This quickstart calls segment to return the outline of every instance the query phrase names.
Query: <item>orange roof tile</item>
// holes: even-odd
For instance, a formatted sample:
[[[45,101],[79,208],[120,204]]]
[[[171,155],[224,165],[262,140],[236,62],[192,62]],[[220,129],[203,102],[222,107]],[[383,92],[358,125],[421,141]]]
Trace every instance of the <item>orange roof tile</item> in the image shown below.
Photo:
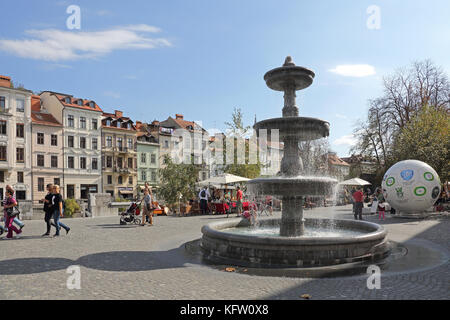
[[[101,108],[92,100],[87,100],[78,98],[74,98],[71,96],[59,94],[54,94],[64,106],[76,108],[93,111],[103,112]],[[89,105],[90,102],[94,102],[95,106],[92,109]],[[81,106],[76,103],[78,100],[82,100],[82,104]],[[69,98],[71,102],[70,103],[66,103],[66,98]]]

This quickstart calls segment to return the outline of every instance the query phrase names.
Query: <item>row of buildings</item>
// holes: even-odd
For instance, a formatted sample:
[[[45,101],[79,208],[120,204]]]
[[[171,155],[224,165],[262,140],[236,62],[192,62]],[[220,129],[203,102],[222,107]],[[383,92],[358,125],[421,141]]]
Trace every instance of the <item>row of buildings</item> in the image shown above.
[[[181,145],[184,149],[183,155],[191,158],[201,168],[198,179],[203,180],[223,172],[223,165],[205,164],[200,160],[205,149],[211,149],[217,136],[211,138],[207,131],[194,121],[186,121],[181,113],[160,122],[155,120],[151,123],[136,122],[125,116],[122,111],[116,110],[112,113],[105,112],[95,101],[57,92],[44,91],[37,95],[23,88],[13,88],[10,77],[0,76],[0,196],[2,198],[7,184],[14,186],[17,198],[37,202],[45,196],[47,183],[60,184],[63,195],[68,198],[87,199],[90,193],[108,193],[115,198],[134,198],[146,182],[157,188],[159,181],[159,169],[162,165],[163,156],[170,153]],[[268,156],[267,161],[272,171],[266,173],[272,175],[278,173],[283,149],[282,144],[269,141],[266,146]],[[329,159],[331,165],[336,167],[343,178],[348,172],[348,165],[335,155],[330,155]],[[177,128],[189,133],[188,137],[174,137]]]

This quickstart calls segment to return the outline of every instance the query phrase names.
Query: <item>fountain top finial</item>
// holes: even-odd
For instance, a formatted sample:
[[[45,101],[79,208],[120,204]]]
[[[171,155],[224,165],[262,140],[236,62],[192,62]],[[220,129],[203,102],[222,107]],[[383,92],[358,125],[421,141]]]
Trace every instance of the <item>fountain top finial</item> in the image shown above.
[[[287,56],[285,60],[285,62],[283,66],[285,67],[288,66],[295,66],[295,62],[294,64],[292,57],[291,56]]]

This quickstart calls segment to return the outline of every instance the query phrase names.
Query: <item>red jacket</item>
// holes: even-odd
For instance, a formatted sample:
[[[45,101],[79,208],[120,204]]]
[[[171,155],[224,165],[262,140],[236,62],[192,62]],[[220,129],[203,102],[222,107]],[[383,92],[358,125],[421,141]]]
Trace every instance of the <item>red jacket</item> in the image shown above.
[[[356,191],[353,195],[353,200],[354,198],[355,202],[363,202],[364,200],[364,194],[360,191]]]

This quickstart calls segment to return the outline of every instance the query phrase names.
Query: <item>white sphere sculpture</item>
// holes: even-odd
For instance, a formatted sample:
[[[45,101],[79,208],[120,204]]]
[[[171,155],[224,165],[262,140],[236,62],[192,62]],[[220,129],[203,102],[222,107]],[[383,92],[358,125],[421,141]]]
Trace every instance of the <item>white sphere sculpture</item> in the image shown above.
[[[382,184],[383,192],[388,203],[400,213],[400,216],[427,216],[424,212],[434,204],[440,195],[441,185],[439,177],[436,171],[430,166],[422,161],[414,160],[405,160],[397,163],[388,169],[384,176]]]

